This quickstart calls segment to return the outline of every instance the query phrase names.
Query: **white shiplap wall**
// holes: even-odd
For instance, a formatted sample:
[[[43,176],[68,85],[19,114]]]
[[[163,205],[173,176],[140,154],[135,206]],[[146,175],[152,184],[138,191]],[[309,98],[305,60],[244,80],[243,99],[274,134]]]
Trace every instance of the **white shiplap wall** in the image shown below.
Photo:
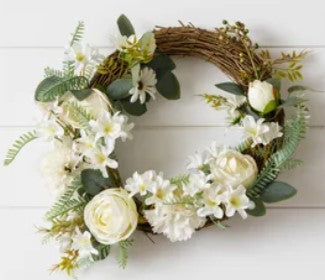
[[[293,1],[228,0],[224,1],[156,1],[134,0],[118,1],[96,0],[89,1],[77,0],[64,1],[34,0],[0,0],[0,80],[1,84],[0,121],[0,153],[1,159],[14,139],[32,126],[37,115],[33,101],[33,92],[42,75],[44,66],[59,66],[62,56],[62,46],[66,43],[67,35],[78,20],[85,19],[87,27],[87,42],[101,48],[104,54],[109,52],[109,35],[116,33],[115,20],[122,12],[129,16],[139,33],[151,29],[155,24],[165,26],[177,24],[177,20],[190,21],[198,26],[209,28],[219,25],[224,18],[234,21],[240,19],[248,25],[254,39],[262,45],[270,47],[272,53],[277,53],[283,49],[310,49],[313,53],[305,62],[304,83],[318,89],[325,89],[325,38],[322,33],[325,23],[322,1],[314,0],[301,2]],[[286,174],[282,177],[299,189],[298,195],[290,201],[273,205],[265,218],[250,218],[246,221],[236,218],[230,222],[232,227],[225,231],[210,229],[199,232],[190,242],[171,244],[162,236],[153,237],[157,244],[152,244],[143,234],[136,233],[136,245],[131,252],[130,263],[126,270],[118,269],[113,257],[91,268],[81,279],[183,279],[195,277],[234,279],[284,279],[288,278],[324,280],[322,252],[325,248],[325,153],[324,149],[325,129],[325,93],[312,93],[310,97],[312,108],[309,134],[297,153],[297,157],[306,160],[303,166]],[[214,84],[226,78],[212,66],[196,60],[176,58],[177,68],[176,73],[182,85],[182,101],[171,102],[161,99],[151,103],[148,114],[136,120],[135,140],[119,146],[119,155],[123,176],[128,177],[135,169],[140,171],[150,168],[164,171],[168,175],[174,175],[184,170],[186,156],[216,140],[222,143],[235,144],[239,137],[238,131],[225,129],[224,114],[214,112],[195,95],[205,92],[216,92]],[[0,167],[1,190],[0,197],[0,280],[30,279],[68,279],[63,274],[50,275],[47,269],[58,257],[56,249],[50,246],[42,246],[34,226],[41,223],[41,217],[51,200],[38,171],[38,163],[45,149],[44,144],[34,143],[26,148],[16,162],[7,168]]]

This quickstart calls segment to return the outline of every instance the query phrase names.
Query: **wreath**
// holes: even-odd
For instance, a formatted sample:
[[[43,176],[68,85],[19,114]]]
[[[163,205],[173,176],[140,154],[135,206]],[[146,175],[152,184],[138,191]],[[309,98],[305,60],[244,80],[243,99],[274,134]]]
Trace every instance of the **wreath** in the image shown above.
[[[189,239],[196,230],[212,225],[224,229],[226,221],[237,213],[244,219],[248,216],[263,216],[266,212],[265,204],[286,200],[296,194],[296,189],[288,184],[277,180],[278,175],[283,171],[296,167],[301,161],[292,157],[301,139],[305,136],[308,112],[303,94],[309,88],[299,85],[292,85],[287,90],[287,94],[281,93],[281,80],[287,79],[293,82],[302,79],[301,62],[307,52],[282,53],[279,58],[273,59],[267,50],[261,50],[257,44],[253,44],[249,36],[249,31],[241,21],[234,24],[223,21],[222,27],[209,31],[195,27],[191,24],[167,28],[159,27],[138,37],[126,16],[122,15],[116,20],[121,34],[114,38],[116,50],[105,58],[90,46],[81,44],[84,27],[83,22],[79,22],[64,53],[63,70],[45,68],[45,79],[41,81],[35,92],[35,99],[44,117],[34,130],[22,135],[8,152],[4,164],[8,165],[13,161],[23,146],[40,137],[51,144],[42,164],[44,175],[56,196],[56,202],[45,215],[48,225],[40,228],[46,240],[54,240],[58,242],[63,253],[59,262],[53,266],[53,270],[62,270],[73,276],[75,271],[107,257],[113,244],[119,247],[118,261],[122,268],[126,265],[129,247],[133,244],[132,234],[136,229],[148,234],[162,233],[173,242]],[[180,85],[173,71],[176,66],[170,56],[185,56],[196,57],[212,63],[233,81],[216,84],[219,93],[201,95],[204,100],[216,110],[226,110],[230,126],[241,128],[244,136],[237,147],[217,146],[215,142],[208,148],[190,157],[187,174],[169,179],[152,170],[141,173],[136,172],[124,182],[121,178],[114,149],[116,141],[130,139],[133,126],[127,115],[139,116],[147,111],[147,104],[159,94],[169,100],[180,99]]]

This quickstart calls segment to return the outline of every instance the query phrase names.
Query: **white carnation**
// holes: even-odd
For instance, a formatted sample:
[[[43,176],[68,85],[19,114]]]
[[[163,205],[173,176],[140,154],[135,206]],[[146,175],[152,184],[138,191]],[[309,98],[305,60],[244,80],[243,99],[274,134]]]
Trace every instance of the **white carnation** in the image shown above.
[[[205,224],[206,220],[204,217],[200,217],[198,216],[195,208],[187,208],[186,206],[178,204],[179,205],[171,205],[157,204],[153,210],[144,211],[145,217],[153,228],[154,233],[162,233],[173,242],[178,241],[184,241],[190,239],[195,230],[201,227]]]

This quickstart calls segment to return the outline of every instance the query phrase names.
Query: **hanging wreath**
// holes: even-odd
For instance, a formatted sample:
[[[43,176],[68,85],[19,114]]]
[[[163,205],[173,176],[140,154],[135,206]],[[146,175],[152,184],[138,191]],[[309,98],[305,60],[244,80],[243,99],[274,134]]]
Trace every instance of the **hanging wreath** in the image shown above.
[[[272,203],[287,199],[296,194],[295,188],[276,179],[282,171],[298,166],[302,162],[291,157],[304,136],[307,124],[307,110],[303,93],[308,88],[298,85],[289,86],[285,95],[281,91],[281,79],[288,79],[292,82],[302,79],[300,62],[307,52],[283,54],[274,60],[267,50],[260,50],[258,45],[251,42],[248,29],[240,21],[232,25],[225,20],[222,27],[210,31],[182,24],[178,27],[163,28],[159,27],[138,37],[128,19],[123,14],[117,21],[121,35],[115,37],[116,51],[105,58],[93,48],[81,45],[84,23],[79,23],[65,52],[63,70],[45,69],[45,78],[37,87],[34,98],[45,116],[34,131],[22,135],[8,152],[4,165],[10,164],[24,145],[37,138],[42,138],[52,144],[41,166],[46,178],[57,196],[55,205],[44,215],[49,225],[40,229],[47,239],[53,239],[60,243],[63,254],[60,262],[52,269],[65,271],[72,276],[77,269],[106,258],[112,245],[119,245],[119,264],[124,267],[127,261],[127,251],[133,242],[130,238],[135,230],[151,233],[162,233],[172,241],[188,240],[195,231],[210,225],[224,227],[224,222],[238,213],[244,220],[248,215],[261,216],[266,212],[265,203]],[[120,139],[124,141],[133,137],[130,132],[134,125],[130,123],[127,115],[139,116],[147,111],[146,103],[153,101],[158,93],[169,100],[180,99],[180,86],[173,72],[176,66],[170,56],[187,56],[200,58],[212,63],[233,81],[216,84],[219,93],[202,95],[203,99],[216,110],[226,109],[230,125],[241,128],[245,136],[237,147],[218,146],[214,143],[207,149],[190,157],[187,174],[167,180],[162,174],[151,170],[140,173],[136,172],[124,182],[119,175],[117,158],[114,152],[115,142]],[[292,107],[290,116],[284,113],[286,107]]]

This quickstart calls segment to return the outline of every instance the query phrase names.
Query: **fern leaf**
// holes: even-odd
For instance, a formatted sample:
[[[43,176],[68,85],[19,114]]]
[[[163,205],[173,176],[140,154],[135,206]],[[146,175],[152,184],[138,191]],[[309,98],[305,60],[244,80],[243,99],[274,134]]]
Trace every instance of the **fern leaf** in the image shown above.
[[[25,133],[19,137],[8,151],[6,155],[6,157],[4,161],[4,165],[8,165],[13,161],[24,146],[38,137],[35,130],[34,132],[29,132]]]
[[[62,71],[48,67],[47,66],[44,70],[45,78],[48,77],[52,76],[63,77],[64,75]]]
[[[247,195],[252,198],[260,196],[269,184],[273,182],[277,177],[279,175],[280,171],[286,169],[289,165],[294,165],[291,158],[293,154],[298,146],[301,140],[305,137],[307,126],[307,108],[303,105],[297,106],[297,117],[287,122],[284,128],[284,137],[283,144],[280,150],[279,150],[270,157],[265,166],[260,173],[255,183],[252,187],[247,190]]]
[[[299,166],[303,163],[303,161],[298,159],[288,159],[287,161],[283,163],[281,167],[281,171],[285,171],[293,169]]]
[[[50,102],[55,100],[59,97],[63,95],[66,91],[85,89],[88,85],[88,79],[82,76],[78,76],[63,78],[56,76],[51,76],[44,79],[38,86],[35,92],[35,100],[43,102]]]
[[[246,150],[250,148],[253,142],[251,138],[248,138],[246,139],[236,147],[236,150],[241,153],[242,153]]]
[[[76,27],[74,32],[70,35],[72,36],[70,43],[70,46],[74,46],[73,45],[81,40],[83,36],[85,27],[83,21],[79,21]]]
[[[176,177],[170,179],[170,183],[179,187],[182,187],[183,184],[187,184],[189,181],[189,176],[190,175],[187,174],[183,175]]]
[[[119,242],[119,253],[118,262],[120,266],[120,267],[125,268],[127,264],[128,260],[128,252],[129,248],[133,245],[134,241],[132,240],[124,240]]]
[[[82,187],[82,184],[81,179],[78,175],[72,182],[70,186],[68,186],[66,190],[61,196],[58,200],[45,215],[45,219],[52,220],[58,217],[68,213],[70,211],[77,211],[84,207],[86,203],[85,199],[79,196],[77,198],[73,198],[74,195],[78,189]]]
[[[68,112],[69,118],[73,121],[79,124],[80,127],[84,129],[88,129],[89,127],[89,122],[92,118],[93,119],[92,115],[83,107],[76,102],[68,102],[64,104],[64,106]]]

